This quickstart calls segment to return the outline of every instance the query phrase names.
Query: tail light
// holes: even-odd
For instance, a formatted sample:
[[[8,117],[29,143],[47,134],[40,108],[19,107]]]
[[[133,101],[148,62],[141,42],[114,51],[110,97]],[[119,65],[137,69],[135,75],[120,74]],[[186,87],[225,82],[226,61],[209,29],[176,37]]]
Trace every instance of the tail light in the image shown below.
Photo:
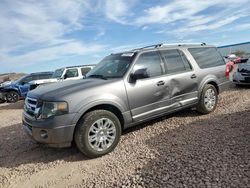
[[[228,77],[229,77],[230,72],[233,70],[234,66],[234,62],[230,61],[226,64],[225,76]]]

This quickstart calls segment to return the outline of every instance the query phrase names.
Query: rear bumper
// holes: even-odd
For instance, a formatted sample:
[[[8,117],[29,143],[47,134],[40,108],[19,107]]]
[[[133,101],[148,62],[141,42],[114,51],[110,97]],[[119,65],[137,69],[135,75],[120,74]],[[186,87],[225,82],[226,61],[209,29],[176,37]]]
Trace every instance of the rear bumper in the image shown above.
[[[51,147],[60,147],[58,148],[64,147],[68,147],[70,146],[73,139],[73,136],[75,127],[74,123],[72,126],[71,124],[67,125],[63,124],[62,126],[56,125],[58,126],[53,126],[54,124],[57,120],[51,120],[40,122],[38,127],[37,124],[38,120],[34,120],[30,118],[24,112],[22,122],[24,131],[36,142],[45,144]],[[53,123],[51,122],[54,121]]]

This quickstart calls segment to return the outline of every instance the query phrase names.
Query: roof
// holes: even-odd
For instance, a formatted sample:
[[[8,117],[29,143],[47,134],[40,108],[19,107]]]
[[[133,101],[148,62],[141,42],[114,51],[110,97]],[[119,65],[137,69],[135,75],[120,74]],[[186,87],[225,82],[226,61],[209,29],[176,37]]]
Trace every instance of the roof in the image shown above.
[[[245,42],[241,43],[234,44],[228,45],[220,46],[217,48],[223,48],[236,46],[248,44],[250,44],[250,42]]]
[[[90,64],[86,65],[80,65],[72,66],[62,67],[65,68],[72,68],[81,67],[92,66],[96,66],[96,64]]]
[[[29,75],[33,75],[44,74],[53,74],[53,72],[49,71],[45,72],[40,72],[32,73]]]
[[[211,47],[211,45],[207,45],[207,44],[202,42],[200,43],[161,43],[153,45],[147,46],[144,47],[131,50],[131,52],[135,52],[142,51],[150,49],[154,49],[167,48],[179,47],[183,46],[188,47]]]

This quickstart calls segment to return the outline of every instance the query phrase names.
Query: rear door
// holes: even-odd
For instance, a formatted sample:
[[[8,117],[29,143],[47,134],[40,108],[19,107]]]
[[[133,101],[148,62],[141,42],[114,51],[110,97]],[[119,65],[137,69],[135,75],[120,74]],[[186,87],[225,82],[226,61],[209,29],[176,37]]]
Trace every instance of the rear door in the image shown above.
[[[172,108],[180,107],[183,106],[194,103],[198,101],[198,87],[197,76],[195,73],[193,68],[188,60],[182,50],[176,49],[170,49],[168,50],[160,50],[160,53],[164,61],[165,65],[166,72],[167,78],[166,76],[167,81],[165,81],[169,84],[171,100],[171,104]]]

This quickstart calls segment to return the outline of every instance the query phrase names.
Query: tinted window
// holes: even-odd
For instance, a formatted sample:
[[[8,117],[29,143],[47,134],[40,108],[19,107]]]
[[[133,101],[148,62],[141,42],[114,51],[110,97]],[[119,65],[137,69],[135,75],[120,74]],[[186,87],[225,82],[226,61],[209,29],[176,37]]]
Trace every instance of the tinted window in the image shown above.
[[[226,64],[225,63],[222,57],[216,49],[217,48],[190,48],[189,51],[192,55],[196,61],[200,68],[206,68],[218,66]]]
[[[166,51],[161,51],[161,54],[164,59],[165,63],[166,63],[166,67],[167,73],[172,73],[181,72],[189,70],[191,70],[191,67],[188,61],[183,53],[184,52],[182,52],[178,50],[164,50]]]
[[[28,77],[24,77],[24,78],[20,80],[20,84],[21,83],[25,84],[33,80],[32,77],[33,76],[26,76]]]
[[[78,70],[76,69],[68,69],[66,72],[66,74],[67,78],[78,77]]]
[[[91,69],[90,67],[84,67],[86,68],[81,68],[81,72],[84,77]]]
[[[52,75],[50,74],[41,74],[40,76],[39,74],[39,79],[48,79],[52,77]]]
[[[146,68],[149,76],[150,77],[158,76],[163,74],[163,71],[161,65],[161,60],[159,55],[158,52],[148,52],[146,53],[142,53],[144,54],[140,55],[135,65],[134,70],[134,71],[140,69]]]

